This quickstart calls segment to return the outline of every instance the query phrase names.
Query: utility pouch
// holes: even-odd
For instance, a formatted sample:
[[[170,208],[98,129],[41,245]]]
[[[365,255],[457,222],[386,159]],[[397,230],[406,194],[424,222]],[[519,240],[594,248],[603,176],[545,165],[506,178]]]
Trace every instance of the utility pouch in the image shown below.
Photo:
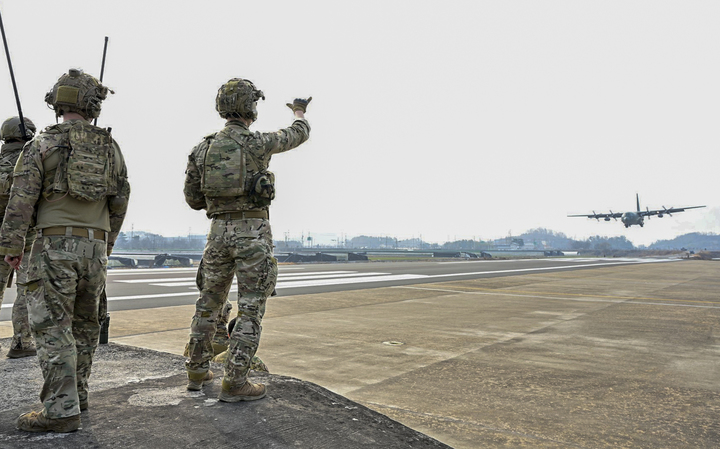
[[[0,158],[0,197],[9,197],[13,179],[14,166],[15,166],[13,159],[10,155],[2,155]]]
[[[275,197],[275,177],[272,172],[265,170],[256,174],[252,179],[248,195],[249,199],[258,207],[267,207]]]
[[[0,197],[9,197],[11,185],[12,185],[12,171],[8,172],[0,172]]]
[[[78,240],[74,243],[76,243],[75,252],[76,254],[89,259],[94,257],[94,251],[95,245],[91,243],[80,240]]]

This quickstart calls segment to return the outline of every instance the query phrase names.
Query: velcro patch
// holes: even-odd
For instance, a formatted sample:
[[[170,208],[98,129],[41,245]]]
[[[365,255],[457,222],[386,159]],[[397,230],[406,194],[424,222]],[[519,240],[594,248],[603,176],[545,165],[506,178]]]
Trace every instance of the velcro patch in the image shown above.
[[[56,97],[56,103],[61,103],[73,105],[77,105],[79,94],[79,89],[75,87],[69,86],[59,86],[57,90]]]

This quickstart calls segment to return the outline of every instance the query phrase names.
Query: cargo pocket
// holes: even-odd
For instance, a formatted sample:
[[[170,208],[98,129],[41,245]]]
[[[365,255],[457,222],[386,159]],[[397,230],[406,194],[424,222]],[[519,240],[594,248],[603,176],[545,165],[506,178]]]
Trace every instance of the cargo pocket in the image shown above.
[[[276,285],[278,274],[278,265],[276,257],[270,257],[268,260],[268,266],[266,272],[266,276],[265,281],[263,286],[265,295],[266,297],[270,297],[274,291]]]
[[[26,284],[25,291],[27,303],[29,324],[32,330],[36,332],[48,328],[53,327],[54,323],[53,316],[45,300],[45,293],[44,284],[41,279],[37,279]]]

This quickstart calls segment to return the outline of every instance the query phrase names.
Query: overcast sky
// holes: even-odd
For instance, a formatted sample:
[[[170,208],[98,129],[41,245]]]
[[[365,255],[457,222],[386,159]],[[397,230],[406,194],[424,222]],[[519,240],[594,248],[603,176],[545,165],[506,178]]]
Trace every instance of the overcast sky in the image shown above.
[[[104,83],[117,92],[105,101],[98,125],[111,126],[126,158],[133,190],[125,228],[171,235],[204,234],[210,225],[204,214],[185,205],[182,191],[187,155],[200,138],[224,126],[213,107],[217,88],[233,76],[251,79],[265,94],[254,130],[271,131],[291,124],[293,114],[284,104],[298,96],[314,96],[307,113],[312,129],[310,141],[292,152],[274,156],[271,167],[277,178],[277,196],[270,210],[275,239],[318,233],[420,237],[432,243],[463,238],[493,239],[543,226],[579,239],[593,235],[626,236],[637,245],[694,231],[720,231],[720,191],[717,184],[720,137],[720,3],[713,1],[361,1],[78,1],[26,0],[0,3],[24,113],[41,128],[55,122],[43,96],[62,73],[75,66],[99,77],[104,36],[110,36]],[[637,192],[644,207],[707,205],[706,209],[690,211],[626,230],[620,223],[565,217],[569,214],[634,210]],[[6,118],[16,114],[9,71],[0,69],[0,98]]]

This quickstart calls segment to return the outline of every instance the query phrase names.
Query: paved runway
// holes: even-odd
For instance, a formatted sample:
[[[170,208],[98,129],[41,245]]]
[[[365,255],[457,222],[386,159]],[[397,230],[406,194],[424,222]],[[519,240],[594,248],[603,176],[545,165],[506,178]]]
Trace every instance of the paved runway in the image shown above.
[[[268,301],[259,355],[274,374],[290,376],[313,382],[373,409],[456,448],[501,447],[561,448],[625,447],[630,448],[684,447],[689,448],[720,448],[720,295],[720,263],[711,261],[655,262],[610,259],[586,261],[552,261],[476,262],[427,266],[420,264],[340,264],[281,267],[280,294]],[[112,311],[110,341],[182,355],[194,306],[190,305]],[[143,283],[116,282],[136,279],[135,275],[111,274],[112,285],[137,290],[110,293],[113,298],[143,294],[184,293],[173,300],[195,301],[192,286],[149,285],[192,282],[192,271],[168,274],[142,273]],[[412,274],[424,278],[344,284],[335,281]],[[328,283],[319,287],[282,284],[323,279]],[[144,300],[116,299],[112,305],[137,304]],[[0,323],[0,337],[9,337],[9,322]],[[334,288],[338,291],[299,294],[314,288]]]
[[[583,269],[629,264],[667,262],[674,259],[660,258],[547,258],[539,259],[461,261],[328,263],[318,264],[281,265],[277,290],[281,296],[374,288],[461,279],[467,279]],[[125,310],[193,304],[198,296],[195,282],[196,268],[158,268],[154,269],[115,269],[108,272],[109,311]],[[15,288],[7,290],[0,314],[0,321],[10,319],[10,310],[15,297]],[[236,291],[235,284],[231,290]]]

